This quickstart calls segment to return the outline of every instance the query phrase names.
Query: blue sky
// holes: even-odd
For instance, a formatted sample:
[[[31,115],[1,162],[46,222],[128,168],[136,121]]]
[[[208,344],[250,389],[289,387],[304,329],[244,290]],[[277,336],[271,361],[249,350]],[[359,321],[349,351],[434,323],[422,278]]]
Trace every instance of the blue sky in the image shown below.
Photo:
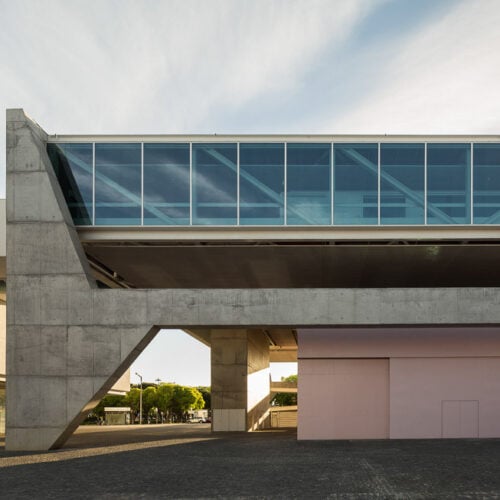
[[[180,1],[132,0],[0,0],[0,102],[3,108],[21,107],[50,133],[387,133],[500,133],[500,1],[496,0],[184,0]],[[0,121],[0,197],[5,193],[5,123]],[[180,337],[164,335],[163,345],[159,338],[151,349],[175,351]],[[176,373],[157,370],[154,377],[184,383]],[[188,383],[208,383],[200,370],[200,380]]]

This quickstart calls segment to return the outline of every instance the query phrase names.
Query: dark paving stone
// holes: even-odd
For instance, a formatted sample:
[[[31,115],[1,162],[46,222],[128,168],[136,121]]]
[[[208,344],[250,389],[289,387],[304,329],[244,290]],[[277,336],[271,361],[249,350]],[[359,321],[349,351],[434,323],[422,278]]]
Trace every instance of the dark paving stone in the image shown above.
[[[295,432],[264,432],[245,434],[211,434],[208,425],[175,425],[125,428],[83,428],[70,439],[64,449],[46,453],[12,453],[0,448],[0,498],[108,498],[349,498],[500,498],[500,440],[304,441],[297,441]]]

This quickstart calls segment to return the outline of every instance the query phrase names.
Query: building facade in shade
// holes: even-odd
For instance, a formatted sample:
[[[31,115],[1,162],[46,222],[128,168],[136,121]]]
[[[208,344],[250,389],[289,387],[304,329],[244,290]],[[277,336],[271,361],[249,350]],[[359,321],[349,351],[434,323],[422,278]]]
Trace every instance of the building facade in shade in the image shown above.
[[[498,251],[500,215],[500,136],[73,136],[49,135],[17,109],[7,113],[7,312],[7,447],[13,449],[44,449],[61,446],[86,413],[118,379],[161,328],[179,327],[211,347],[213,432],[254,430],[269,426],[269,362],[298,360],[298,438],[305,439],[500,437],[500,309]]]

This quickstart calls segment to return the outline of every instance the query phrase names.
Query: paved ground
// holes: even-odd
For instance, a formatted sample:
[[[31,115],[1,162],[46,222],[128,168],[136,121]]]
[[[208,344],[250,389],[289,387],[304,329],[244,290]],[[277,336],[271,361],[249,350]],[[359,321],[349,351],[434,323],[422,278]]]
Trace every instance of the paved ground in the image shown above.
[[[47,453],[18,453],[6,452],[0,437],[0,499],[41,498],[62,499],[85,498],[125,499],[146,498],[385,498],[500,498],[500,440],[386,441],[363,441],[297,442],[295,433],[288,431],[239,434],[212,435],[207,424],[82,428],[68,441],[65,449]]]

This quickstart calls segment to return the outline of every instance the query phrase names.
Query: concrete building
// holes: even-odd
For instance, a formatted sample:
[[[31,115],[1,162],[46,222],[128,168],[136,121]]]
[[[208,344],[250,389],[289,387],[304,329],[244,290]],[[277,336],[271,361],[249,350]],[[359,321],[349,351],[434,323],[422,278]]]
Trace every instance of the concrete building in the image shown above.
[[[12,449],[44,449],[60,447],[90,409],[114,384],[161,328],[181,328],[211,347],[213,431],[246,431],[269,426],[269,361],[298,360],[298,439],[375,438],[500,437],[500,268],[497,257],[500,214],[500,136],[237,136],[49,136],[21,110],[7,111],[7,448]]]

